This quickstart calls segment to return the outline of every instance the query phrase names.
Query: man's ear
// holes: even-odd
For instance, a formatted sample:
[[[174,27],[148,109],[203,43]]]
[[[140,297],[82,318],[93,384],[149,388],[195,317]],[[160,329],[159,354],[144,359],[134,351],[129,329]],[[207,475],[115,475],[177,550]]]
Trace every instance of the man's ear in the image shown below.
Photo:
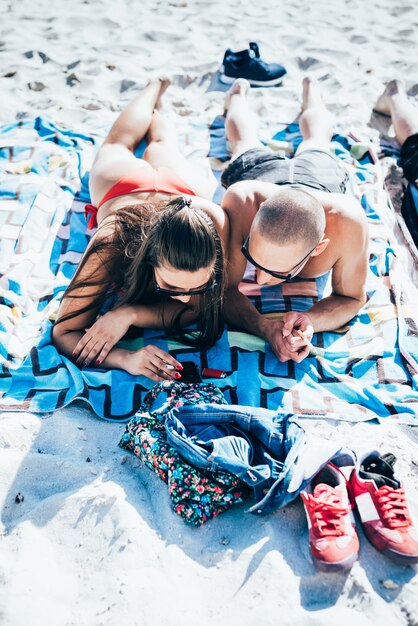
[[[323,238],[319,243],[312,254],[311,253],[311,257],[320,255],[328,246],[330,242],[330,238]]]

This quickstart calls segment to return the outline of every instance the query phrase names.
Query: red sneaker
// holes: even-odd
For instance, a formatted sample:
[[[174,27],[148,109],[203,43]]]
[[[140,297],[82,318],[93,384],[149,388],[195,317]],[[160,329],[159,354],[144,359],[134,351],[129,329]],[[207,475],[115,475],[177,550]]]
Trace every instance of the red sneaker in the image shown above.
[[[345,475],[334,465],[329,462],[314,478],[310,484],[301,494],[308,521],[311,553],[318,568],[326,571],[349,569],[358,557],[359,542],[354,523],[352,511],[353,506],[350,502]]]
[[[394,465],[397,457],[390,453],[381,455],[375,451],[368,454],[353,471],[350,478],[352,492],[363,527],[364,532],[369,541],[380,551],[392,559],[403,564],[412,564],[418,562],[418,534],[409,513],[405,497],[405,491],[400,481],[394,474]]]

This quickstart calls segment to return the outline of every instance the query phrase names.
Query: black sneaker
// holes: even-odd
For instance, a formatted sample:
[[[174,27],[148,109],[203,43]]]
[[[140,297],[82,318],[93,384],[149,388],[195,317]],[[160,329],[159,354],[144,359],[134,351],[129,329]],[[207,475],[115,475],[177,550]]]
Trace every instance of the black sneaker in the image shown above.
[[[237,52],[227,49],[224,55],[223,63],[220,69],[220,80],[224,83],[233,83],[236,78],[246,78],[252,86],[275,86],[281,84],[282,78],[287,72],[282,65],[274,63],[268,63],[262,60],[260,56],[258,44],[254,42],[250,42],[249,49]]]

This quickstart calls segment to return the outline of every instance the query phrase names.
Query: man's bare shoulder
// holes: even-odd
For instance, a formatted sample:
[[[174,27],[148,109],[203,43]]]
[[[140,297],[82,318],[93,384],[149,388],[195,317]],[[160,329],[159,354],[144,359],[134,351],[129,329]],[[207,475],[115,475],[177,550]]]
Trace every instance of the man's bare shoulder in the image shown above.
[[[329,248],[329,252],[333,251],[338,253],[338,257],[341,259],[345,258],[348,253],[350,260],[355,249],[360,256],[367,256],[367,252],[369,235],[367,218],[361,205],[355,197],[350,194],[337,194],[323,193],[324,200],[320,198],[326,213],[326,236],[330,238],[331,242]]]
[[[243,208],[252,209],[255,207],[257,211],[260,204],[265,200],[278,192],[277,185],[256,180],[237,182],[229,187],[224,196],[222,202],[222,208],[230,214],[237,210],[242,211]]]
[[[366,220],[364,211],[359,202],[353,195],[349,194],[318,192],[315,195],[321,202],[327,214],[332,215],[344,221],[352,222],[355,221],[363,224]]]

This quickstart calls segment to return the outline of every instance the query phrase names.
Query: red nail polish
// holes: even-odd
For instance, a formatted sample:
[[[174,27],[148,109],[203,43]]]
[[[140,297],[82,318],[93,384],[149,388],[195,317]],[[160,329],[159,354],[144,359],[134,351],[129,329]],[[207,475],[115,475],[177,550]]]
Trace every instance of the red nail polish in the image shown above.
[[[101,360],[99,359],[98,360],[97,358],[96,363],[98,366],[101,362]]]
[[[180,363],[177,368],[178,369],[183,370],[183,367]]]
[[[73,352],[72,355],[72,357],[75,357],[76,356],[76,352]]]
[[[180,379],[181,378],[181,374],[178,372],[177,371],[174,375],[174,376],[176,379]]]

